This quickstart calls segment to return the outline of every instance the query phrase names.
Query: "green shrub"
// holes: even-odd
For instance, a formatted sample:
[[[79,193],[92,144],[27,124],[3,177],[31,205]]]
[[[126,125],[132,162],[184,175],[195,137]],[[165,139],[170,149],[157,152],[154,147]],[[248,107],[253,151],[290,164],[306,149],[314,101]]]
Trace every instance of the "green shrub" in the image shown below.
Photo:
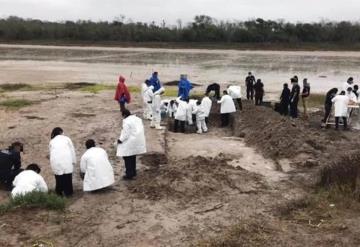
[[[15,197],[10,199],[7,203],[0,205],[0,215],[5,214],[5,213],[18,208],[40,208],[54,210],[64,210],[66,205],[66,199],[57,195],[53,193],[46,193],[35,191],[34,192],[28,193],[24,195]]]
[[[27,84],[19,83],[16,84],[0,84],[0,91],[12,91],[27,90],[31,90],[32,88],[33,87]]]
[[[10,99],[8,100],[7,100],[0,102],[0,106],[7,107],[7,108],[16,109],[32,105],[34,102],[28,100],[22,99]]]

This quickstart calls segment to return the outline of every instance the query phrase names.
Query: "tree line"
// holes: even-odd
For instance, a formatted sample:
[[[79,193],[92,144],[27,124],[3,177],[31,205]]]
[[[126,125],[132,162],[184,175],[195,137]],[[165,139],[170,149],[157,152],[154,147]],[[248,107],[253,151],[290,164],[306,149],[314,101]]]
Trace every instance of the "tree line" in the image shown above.
[[[115,20],[110,22],[104,21],[95,22],[91,21],[72,21],[56,22],[44,21],[33,19],[24,19],[13,16],[6,18],[0,19],[0,40],[5,41],[24,41],[31,40],[54,41],[58,40],[69,41],[92,41],[97,42],[106,41],[129,42],[213,42],[236,43],[299,43],[303,42],[318,43],[324,42],[329,43],[360,43],[360,23],[344,21],[339,22],[293,23],[282,21],[265,20],[260,18],[246,21],[220,21],[205,15],[195,16],[193,21],[183,26],[179,20],[179,25],[169,26],[164,23],[160,24],[139,22],[125,21],[122,19]]]

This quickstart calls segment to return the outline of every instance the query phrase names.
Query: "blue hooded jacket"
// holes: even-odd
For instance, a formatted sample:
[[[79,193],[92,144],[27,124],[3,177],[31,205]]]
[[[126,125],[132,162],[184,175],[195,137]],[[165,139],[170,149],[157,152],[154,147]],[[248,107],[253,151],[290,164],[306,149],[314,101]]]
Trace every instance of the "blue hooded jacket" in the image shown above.
[[[181,78],[178,85],[178,97],[181,97],[181,100],[185,100],[189,98],[189,96],[190,92],[193,87],[191,83],[191,82],[184,78]]]
[[[153,73],[152,77],[149,79],[150,83],[150,87],[151,86],[155,87],[153,88],[153,92],[154,92],[158,91],[161,87],[161,83],[157,75],[158,74]]]

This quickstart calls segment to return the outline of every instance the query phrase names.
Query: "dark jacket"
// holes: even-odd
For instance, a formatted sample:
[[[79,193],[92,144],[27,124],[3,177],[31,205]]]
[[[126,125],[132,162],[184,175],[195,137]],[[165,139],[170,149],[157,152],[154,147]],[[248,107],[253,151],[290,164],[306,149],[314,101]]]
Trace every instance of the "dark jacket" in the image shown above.
[[[290,101],[293,102],[298,102],[299,100],[300,88],[301,87],[297,84],[293,86],[290,94]]]
[[[19,152],[7,150],[1,150],[0,153],[0,172],[8,172],[14,170],[19,170],[21,167],[21,157]]]
[[[284,88],[280,97],[281,103],[284,104],[289,104],[290,102],[290,93],[291,93],[289,88]]]
[[[252,74],[251,76],[247,76],[245,80],[246,82],[246,87],[251,88],[255,87],[254,86],[255,80],[255,78]]]
[[[263,94],[264,92],[264,84],[261,82],[256,82],[254,85],[254,89],[256,94]]]
[[[303,89],[302,94],[302,98],[306,98],[309,97],[310,93],[310,86],[304,86]]]

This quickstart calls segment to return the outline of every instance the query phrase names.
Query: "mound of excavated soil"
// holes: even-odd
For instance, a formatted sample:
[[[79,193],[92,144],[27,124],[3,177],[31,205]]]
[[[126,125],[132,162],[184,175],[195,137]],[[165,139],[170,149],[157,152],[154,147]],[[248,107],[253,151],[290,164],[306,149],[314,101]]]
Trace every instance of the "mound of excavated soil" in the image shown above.
[[[139,174],[136,180],[132,181],[128,184],[128,189],[138,197],[144,199],[156,200],[165,199],[173,199],[182,202],[188,202],[195,200],[203,199],[214,194],[222,195],[222,193],[228,189],[237,189],[243,193],[256,193],[256,189],[260,184],[260,180],[258,176],[241,169],[234,168],[226,164],[229,160],[221,154],[220,156],[212,159],[199,156],[171,162],[168,164],[160,166],[151,166]]]
[[[329,155],[338,155],[332,151],[338,144],[343,147],[350,146],[358,142],[356,138],[351,138],[351,133],[339,132],[329,129],[320,129],[320,123],[321,115],[317,113],[311,116],[312,120],[308,121],[300,119],[292,120],[291,118],[281,116],[270,108],[264,107],[256,107],[248,102],[244,102],[244,110],[235,117],[234,122],[234,134],[237,136],[243,136],[249,145],[256,146],[266,156],[274,159],[287,158],[293,158],[304,153],[307,157],[311,157],[320,161],[326,160]],[[317,126],[314,122],[318,122]]]

